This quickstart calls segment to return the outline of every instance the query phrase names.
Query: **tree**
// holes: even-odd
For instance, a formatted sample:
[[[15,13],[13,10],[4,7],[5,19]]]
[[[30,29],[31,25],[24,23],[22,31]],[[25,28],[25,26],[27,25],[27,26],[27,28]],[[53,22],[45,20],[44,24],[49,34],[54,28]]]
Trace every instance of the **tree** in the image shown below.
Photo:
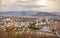
[[[38,27],[34,26],[37,24],[35,23],[31,24],[30,23],[29,29],[34,30],[40,30],[40,29],[39,25]]]

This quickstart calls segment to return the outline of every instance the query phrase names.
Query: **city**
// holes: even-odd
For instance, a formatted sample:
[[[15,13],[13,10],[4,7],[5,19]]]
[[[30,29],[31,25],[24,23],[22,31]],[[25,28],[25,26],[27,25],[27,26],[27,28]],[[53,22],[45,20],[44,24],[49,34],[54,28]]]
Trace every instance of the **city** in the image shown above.
[[[0,38],[60,38],[60,0],[0,0]]]
[[[54,17],[50,16],[39,16],[41,17],[33,16],[19,16],[21,17],[13,16],[0,16],[0,38],[60,38],[60,17],[52,16]]]

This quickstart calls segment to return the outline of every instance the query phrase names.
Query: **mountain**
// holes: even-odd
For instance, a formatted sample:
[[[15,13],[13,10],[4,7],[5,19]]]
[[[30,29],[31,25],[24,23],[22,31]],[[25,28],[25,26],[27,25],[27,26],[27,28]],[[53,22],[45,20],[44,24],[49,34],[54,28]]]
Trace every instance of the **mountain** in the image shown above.
[[[57,16],[57,15],[46,12],[39,12],[33,15],[31,16]]]
[[[8,11],[6,12],[0,12],[0,15],[10,15],[8,16],[13,15],[18,16],[25,15],[23,16],[28,15],[32,15],[38,12],[39,11]]]
[[[25,16],[57,16],[57,15],[46,12],[34,11],[9,11],[5,12],[0,12],[0,17],[2,14],[2,16],[6,15],[9,16],[7,15],[12,16],[22,16],[20,15]]]
[[[10,11],[6,12],[0,12],[0,15],[27,15],[27,13],[23,11]]]

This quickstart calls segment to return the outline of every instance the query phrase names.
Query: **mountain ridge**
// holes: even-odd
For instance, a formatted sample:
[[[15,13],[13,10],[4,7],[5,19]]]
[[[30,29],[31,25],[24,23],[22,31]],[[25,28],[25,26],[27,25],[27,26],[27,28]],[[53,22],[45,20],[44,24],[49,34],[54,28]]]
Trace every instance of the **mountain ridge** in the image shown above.
[[[38,13],[31,16],[35,16],[59,16],[57,15],[46,12],[38,12]]]
[[[2,16],[7,15],[14,16],[12,15],[19,16],[23,15],[26,16],[59,16],[57,15],[46,12],[36,11],[9,11],[7,12],[0,12],[0,15],[4,15]]]

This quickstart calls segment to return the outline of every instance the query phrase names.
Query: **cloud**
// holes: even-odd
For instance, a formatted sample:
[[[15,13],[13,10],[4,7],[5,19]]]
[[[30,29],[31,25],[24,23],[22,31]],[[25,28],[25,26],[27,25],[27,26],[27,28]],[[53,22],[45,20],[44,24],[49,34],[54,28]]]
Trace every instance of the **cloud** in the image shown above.
[[[41,0],[36,1],[36,0],[35,1],[31,0],[18,0],[20,1],[16,0],[2,0],[1,4],[2,3],[0,6],[1,9],[0,10],[3,11],[9,11],[10,9],[10,11],[14,10],[12,11],[17,10],[30,10],[43,11],[49,11],[47,12],[52,11],[60,12],[60,0],[53,0],[55,1],[49,0],[50,1],[46,0],[43,0],[39,1]]]

